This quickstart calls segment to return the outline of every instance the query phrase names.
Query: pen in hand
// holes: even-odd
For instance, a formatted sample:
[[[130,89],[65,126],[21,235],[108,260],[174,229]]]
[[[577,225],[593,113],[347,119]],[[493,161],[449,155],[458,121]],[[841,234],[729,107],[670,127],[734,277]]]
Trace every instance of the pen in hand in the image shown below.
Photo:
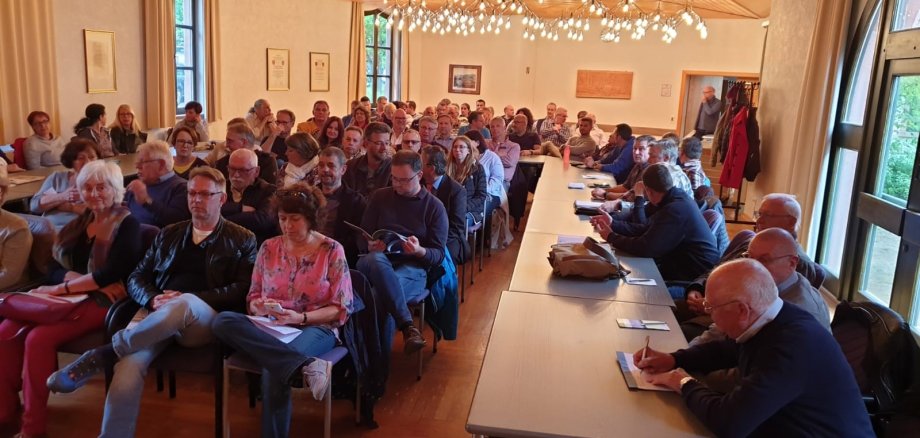
[[[644,349],[643,347],[640,363],[646,360],[646,353],[649,347],[650,340],[650,336],[646,335],[646,343]]]

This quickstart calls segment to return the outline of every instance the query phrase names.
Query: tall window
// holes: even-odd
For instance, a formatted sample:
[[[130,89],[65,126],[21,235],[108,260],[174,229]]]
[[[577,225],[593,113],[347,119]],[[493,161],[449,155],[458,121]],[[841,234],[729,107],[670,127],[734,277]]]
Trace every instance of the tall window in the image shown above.
[[[185,104],[192,100],[204,103],[204,68],[202,44],[203,32],[201,12],[202,5],[200,0],[175,0],[175,53],[177,114],[185,114]]]
[[[366,56],[366,95],[374,100],[378,97],[383,96],[392,101],[393,89],[393,56],[394,48],[392,31],[386,27],[387,17],[378,10],[365,12],[364,16]]]

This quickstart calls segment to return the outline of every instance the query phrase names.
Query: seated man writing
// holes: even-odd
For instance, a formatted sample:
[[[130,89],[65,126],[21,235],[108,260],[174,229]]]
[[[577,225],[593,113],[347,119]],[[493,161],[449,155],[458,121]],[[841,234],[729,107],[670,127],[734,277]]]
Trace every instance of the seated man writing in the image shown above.
[[[680,394],[689,409],[701,422],[718,436],[813,436],[858,437],[874,436],[867,412],[852,371],[838,344],[829,332],[805,311],[781,301],[770,273],[759,262],[752,260],[736,260],[721,266],[712,273],[706,307],[716,323],[730,339],[698,345],[669,354],[646,348],[635,353],[634,361],[645,373],[649,382],[667,387]],[[715,392],[689,375],[687,371],[704,373],[738,366],[741,382],[726,394]]]
[[[418,329],[412,323],[412,317],[406,302],[420,294],[425,290],[427,269],[442,262],[447,241],[448,219],[444,206],[434,195],[421,187],[422,161],[418,153],[403,150],[396,153],[392,160],[391,174],[392,186],[379,189],[371,195],[360,227],[370,233],[384,229],[394,231],[406,237],[398,252],[386,253],[385,243],[377,240],[366,242],[368,253],[360,258],[357,267],[367,278],[376,291],[387,311],[395,320],[396,326],[403,334],[407,355],[425,347],[425,341]]]
[[[53,392],[68,393],[81,387],[94,375],[115,362],[115,373],[106,400],[101,433],[102,437],[134,436],[146,372],[149,365],[164,349],[175,343],[188,347],[202,346],[215,341],[210,326],[217,312],[227,310],[241,312],[245,309],[245,297],[249,289],[257,251],[255,236],[244,228],[222,218],[220,214],[221,205],[226,201],[226,183],[221,173],[211,167],[199,167],[192,171],[188,185],[188,204],[192,219],[166,227],[157,236],[141,262],[130,276],[127,287],[129,296],[151,313],[134,327],[121,330],[113,335],[111,344],[92,349],[48,378],[48,388]]]

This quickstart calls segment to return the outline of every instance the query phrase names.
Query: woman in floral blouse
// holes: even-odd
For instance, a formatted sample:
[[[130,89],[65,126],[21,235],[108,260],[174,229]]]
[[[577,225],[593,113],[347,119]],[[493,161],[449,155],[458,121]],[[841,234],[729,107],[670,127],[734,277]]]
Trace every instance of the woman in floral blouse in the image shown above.
[[[247,299],[249,313],[255,317],[266,317],[276,324],[302,328],[302,332],[286,344],[261,329],[245,315],[232,312],[223,312],[215,318],[212,327],[214,334],[226,344],[250,357],[263,368],[262,379],[263,396],[262,437],[288,437],[291,410],[290,385],[302,378],[317,400],[323,400],[328,388],[331,363],[316,357],[331,350],[336,345],[338,330],[346,321],[353,308],[353,292],[343,247],[338,242],[317,232],[324,218],[319,216],[325,200],[319,189],[300,183],[275,193],[272,202],[278,216],[282,235],[265,241],[258,254]]]

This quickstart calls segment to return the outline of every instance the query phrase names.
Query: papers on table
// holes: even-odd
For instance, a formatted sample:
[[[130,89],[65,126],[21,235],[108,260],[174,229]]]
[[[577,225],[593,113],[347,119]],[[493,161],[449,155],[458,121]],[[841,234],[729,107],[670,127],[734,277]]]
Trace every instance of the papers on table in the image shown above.
[[[597,209],[603,207],[603,202],[593,201],[589,201],[577,200],[573,202],[576,209]]]
[[[574,244],[581,243],[585,241],[585,236],[559,235],[557,239],[557,244]]]
[[[45,178],[44,176],[28,175],[12,175],[8,177],[11,186],[14,186],[44,180]]]
[[[617,359],[623,375],[629,389],[634,390],[667,391],[671,390],[667,388],[646,382],[642,371],[634,365],[632,354],[626,353],[621,351],[617,351]]]
[[[617,318],[617,323],[620,328],[639,329],[657,330],[664,331],[668,331],[670,330],[666,322],[662,321],[633,319],[621,318]]]
[[[629,284],[634,285],[653,286],[658,285],[654,279],[644,278],[636,278],[626,276],[626,283]]]
[[[586,188],[586,184],[582,182],[572,182],[568,183],[568,188],[571,189],[584,189]]]
[[[279,340],[285,343],[289,343],[300,335],[302,330],[284,325],[280,325],[271,320],[266,317],[254,316],[249,315],[248,317],[258,328]]]

